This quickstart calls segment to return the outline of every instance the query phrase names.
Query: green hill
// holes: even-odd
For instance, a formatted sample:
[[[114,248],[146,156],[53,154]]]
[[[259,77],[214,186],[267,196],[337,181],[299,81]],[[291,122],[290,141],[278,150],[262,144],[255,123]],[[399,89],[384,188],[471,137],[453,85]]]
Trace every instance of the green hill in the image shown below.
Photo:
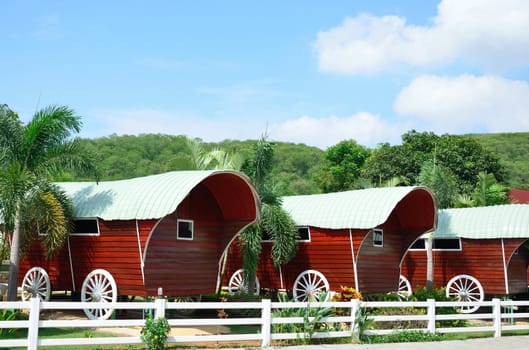
[[[115,135],[92,139],[82,139],[81,141],[88,150],[98,154],[98,160],[103,176],[102,180],[110,180],[130,178],[175,170],[182,170],[191,168],[184,136],[178,136],[159,134],[146,134],[138,136],[130,135],[119,136]],[[272,175],[281,195],[288,195],[318,193],[319,189],[312,177],[324,164],[325,151],[318,148],[300,144],[281,142],[274,142],[274,152],[275,166]],[[529,133],[504,133],[502,134],[473,134],[468,136],[475,138],[486,148],[496,152],[507,170],[506,183],[511,187],[529,189]],[[228,151],[240,153],[244,156],[250,155],[257,140],[226,140],[218,143],[204,143],[205,149],[219,147]]]
[[[529,189],[529,132],[522,132],[518,133],[506,133],[484,134],[472,134],[468,136],[476,138],[486,149],[496,152],[506,169],[507,175],[507,184],[513,188],[520,188]]]

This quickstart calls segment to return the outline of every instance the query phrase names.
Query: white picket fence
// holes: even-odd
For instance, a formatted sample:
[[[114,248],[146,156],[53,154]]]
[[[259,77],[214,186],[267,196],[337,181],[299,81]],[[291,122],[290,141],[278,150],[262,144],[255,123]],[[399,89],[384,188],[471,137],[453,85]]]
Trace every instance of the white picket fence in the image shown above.
[[[358,311],[373,309],[397,308],[408,310],[419,308],[423,310],[422,314],[408,314],[368,316],[375,323],[392,322],[416,321],[425,326],[412,329],[431,333],[466,332],[490,332],[491,336],[500,337],[505,330],[529,330],[529,324],[517,324],[517,320],[529,317],[529,313],[518,311],[529,307],[529,301],[503,301],[499,299],[484,302],[463,304],[467,306],[479,305],[486,312],[467,314],[456,313],[450,314],[438,314],[438,308],[461,307],[463,303],[453,302],[438,302],[431,300],[424,302],[360,302],[356,300],[345,302],[304,303],[294,302],[272,302],[268,299],[257,302],[170,302],[161,298],[151,302],[134,302],[98,303],[54,301],[43,302],[36,298],[26,302],[0,302],[0,313],[6,309],[27,310],[29,320],[0,321],[0,328],[6,329],[19,328],[28,328],[28,338],[10,340],[0,339],[0,347],[25,347],[35,349],[46,346],[68,345],[72,346],[87,345],[135,344],[142,343],[140,336],[119,336],[90,338],[39,338],[39,330],[45,328],[72,328],[89,329],[105,327],[135,327],[139,329],[145,325],[145,318],[129,319],[91,320],[87,319],[64,320],[56,319],[41,319],[41,313],[46,310],[76,310],[101,308],[105,309],[150,311],[154,317],[165,317],[172,327],[251,325],[257,326],[259,332],[243,334],[220,334],[185,336],[168,336],[168,343],[259,341],[262,347],[269,347],[272,341],[289,339],[350,337],[358,333]],[[223,310],[230,314],[230,310],[246,310],[253,309],[257,317],[219,318],[191,318],[166,317],[170,310],[186,310],[184,309],[203,310]],[[306,309],[338,308],[346,311],[347,316],[334,316],[321,319],[298,317],[277,317],[277,311],[281,309]],[[341,325],[341,329],[310,333],[274,333],[272,325],[303,324],[308,322],[314,322]],[[448,320],[479,320],[480,325],[454,328],[436,328],[436,322]],[[406,329],[378,329],[363,331],[367,335],[392,333]]]

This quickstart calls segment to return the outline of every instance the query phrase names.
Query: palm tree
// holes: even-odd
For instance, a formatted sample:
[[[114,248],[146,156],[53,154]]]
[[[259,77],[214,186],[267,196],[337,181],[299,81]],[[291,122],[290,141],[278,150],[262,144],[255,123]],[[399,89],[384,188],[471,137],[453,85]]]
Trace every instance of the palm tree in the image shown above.
[[[476,186],[470,195],[459,195],[456,199],[456,207],[462,208],[465,207],[476,207],[496,205],[509,203],[509,198],[507,194],[508,189],[497,181],[494,175],[486,172],[479,172]]]
[[[244,162],[244,158],[240,154],[236,153],[231,154],[219,148],[215,148],[207,152],[202,146],[198,139],[186,138],[186,145],[190,153],[189,157],[192,164],[192,168],[197,170],[216,169],[221,169],[240,170]]]
[[[11,243],[8,288],[8,300],[12,301],[16,299],[20,257],[22,249],[32,238],[36,237],[36,232],[45,233],[44,243],[48,257],[60,248],[66,239],[73,212],[69,199],[52,182],[55,176],[59,176],[67,170],[87,174],[96,174],[94,162],[88,153],[83,152],[77,139],[71,139],[72,132],[78,133],[82,124],[79,117],[69,108],[62,106],[50,106],[37,111],[26,125],[21,122],[16,114],[4,105],[0,107],[0,208],[5,232],[11,232]]]
[[[243,256],[244,281],[247,281],[248,293],[253,295],[255,288],[255,276],[258,262],[260,258],[262,235],[265,231],[273,242],[271,257],[276,268],[286,263],[292,259],[296,253],[298,233],[296,226],[289,214],[282,209],[280,199],[269,180],[273,164],[273,146],[267,139],[267,135],[263,134],[255,146],[253,159],[247,162],[243,169],[252,180],[261,200],[262,205],[260,221],[242,232],[239,239]]]

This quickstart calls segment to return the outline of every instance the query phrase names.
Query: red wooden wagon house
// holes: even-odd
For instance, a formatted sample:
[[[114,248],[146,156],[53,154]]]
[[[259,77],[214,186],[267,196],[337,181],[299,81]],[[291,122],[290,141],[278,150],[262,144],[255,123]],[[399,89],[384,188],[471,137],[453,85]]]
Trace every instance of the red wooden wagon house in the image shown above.
[[[72,198],[76,212],[75,229],[70,234],[66,244],[59,254],[50,260],[44,259],[38,240],[22,260],[20,272],[23,296],[39,295],[43,298],[49,298],[50,289],[80,292],[82,301],[115,301],[118,295],[139,296],[155,296],[161,287],[164,294],[170,296],[191,295],[214,292],[220,284],[220,260],[230,243],[239,232],[259,219],[259,199],[249,179],[241,173],[230,171],[180,171],[126,180],[102,182],[74,182],[57,184]],[[109,310],[84,310],[90,318],[107,318],[110,314]]]
[[[282,289],[291,290],[294,298],[301,301],[307,300],[309,296],[328,295],[344,286],[353,287],[362,292],[380,292],[397,291],[399,283],[400,263],[409,246],[419,237],[426,232],[432,230],[435,224],[436,208],[434,197],[428,189],[420,187],[395,187],[391,188],[376,188],[335,193],[283,197],[283,208],[290,213],[299,230],[300,236],[297,255],[287,264],[276,269],[270,257],[272,242],[263,241],[261,257],[257,272],[256,284],[263,288],[277,290]],[[229,290],[234,291],[245,286],[242,276],[242,262],[235,243],[230,250],[227,274],[230,278],[228,284]]]
[[[440,210],[438,214],[438,224],[433,236],[433,281],[435,287],[447,287],[446,293],[463,301],[482,301],[486,295],[509,295],[527,293],[528,288],[527,277],[527,270],[529,263],[529,252],[527,245],[529,238],[529,205],[513,204],[496,206]],[[427,237],[422,237],[411,247],[402,264],[402,274],[408,278],[412,286],[425,285],[427,264],[426,249]],[[462,308],[462,312],[472,312],[478,309],[475,305]]]

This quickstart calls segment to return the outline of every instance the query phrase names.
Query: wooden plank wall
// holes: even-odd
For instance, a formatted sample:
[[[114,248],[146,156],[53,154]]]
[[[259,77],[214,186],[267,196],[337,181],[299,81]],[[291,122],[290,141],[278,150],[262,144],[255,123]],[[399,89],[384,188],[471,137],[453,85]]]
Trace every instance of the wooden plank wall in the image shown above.
[[[462,274],[470,275],[478,279],[482,285],[486,294],[505,294],[505,284],[501,239],[476,240],[462,239],[462,251],[433,251],[434,267],[434,286],[439,287],[444,287],[452,277]],[[513,256],[512,265],[509,265],[510,289],[511,294],[516,293],[527,292],[527,255],[523,253],[519,255],[512,255],[526,239],[503,239],[508,263]],[[402,272],[410,281],[413,287],[426,285],[426,250],[421,251],[409,251],[402,264]]]

